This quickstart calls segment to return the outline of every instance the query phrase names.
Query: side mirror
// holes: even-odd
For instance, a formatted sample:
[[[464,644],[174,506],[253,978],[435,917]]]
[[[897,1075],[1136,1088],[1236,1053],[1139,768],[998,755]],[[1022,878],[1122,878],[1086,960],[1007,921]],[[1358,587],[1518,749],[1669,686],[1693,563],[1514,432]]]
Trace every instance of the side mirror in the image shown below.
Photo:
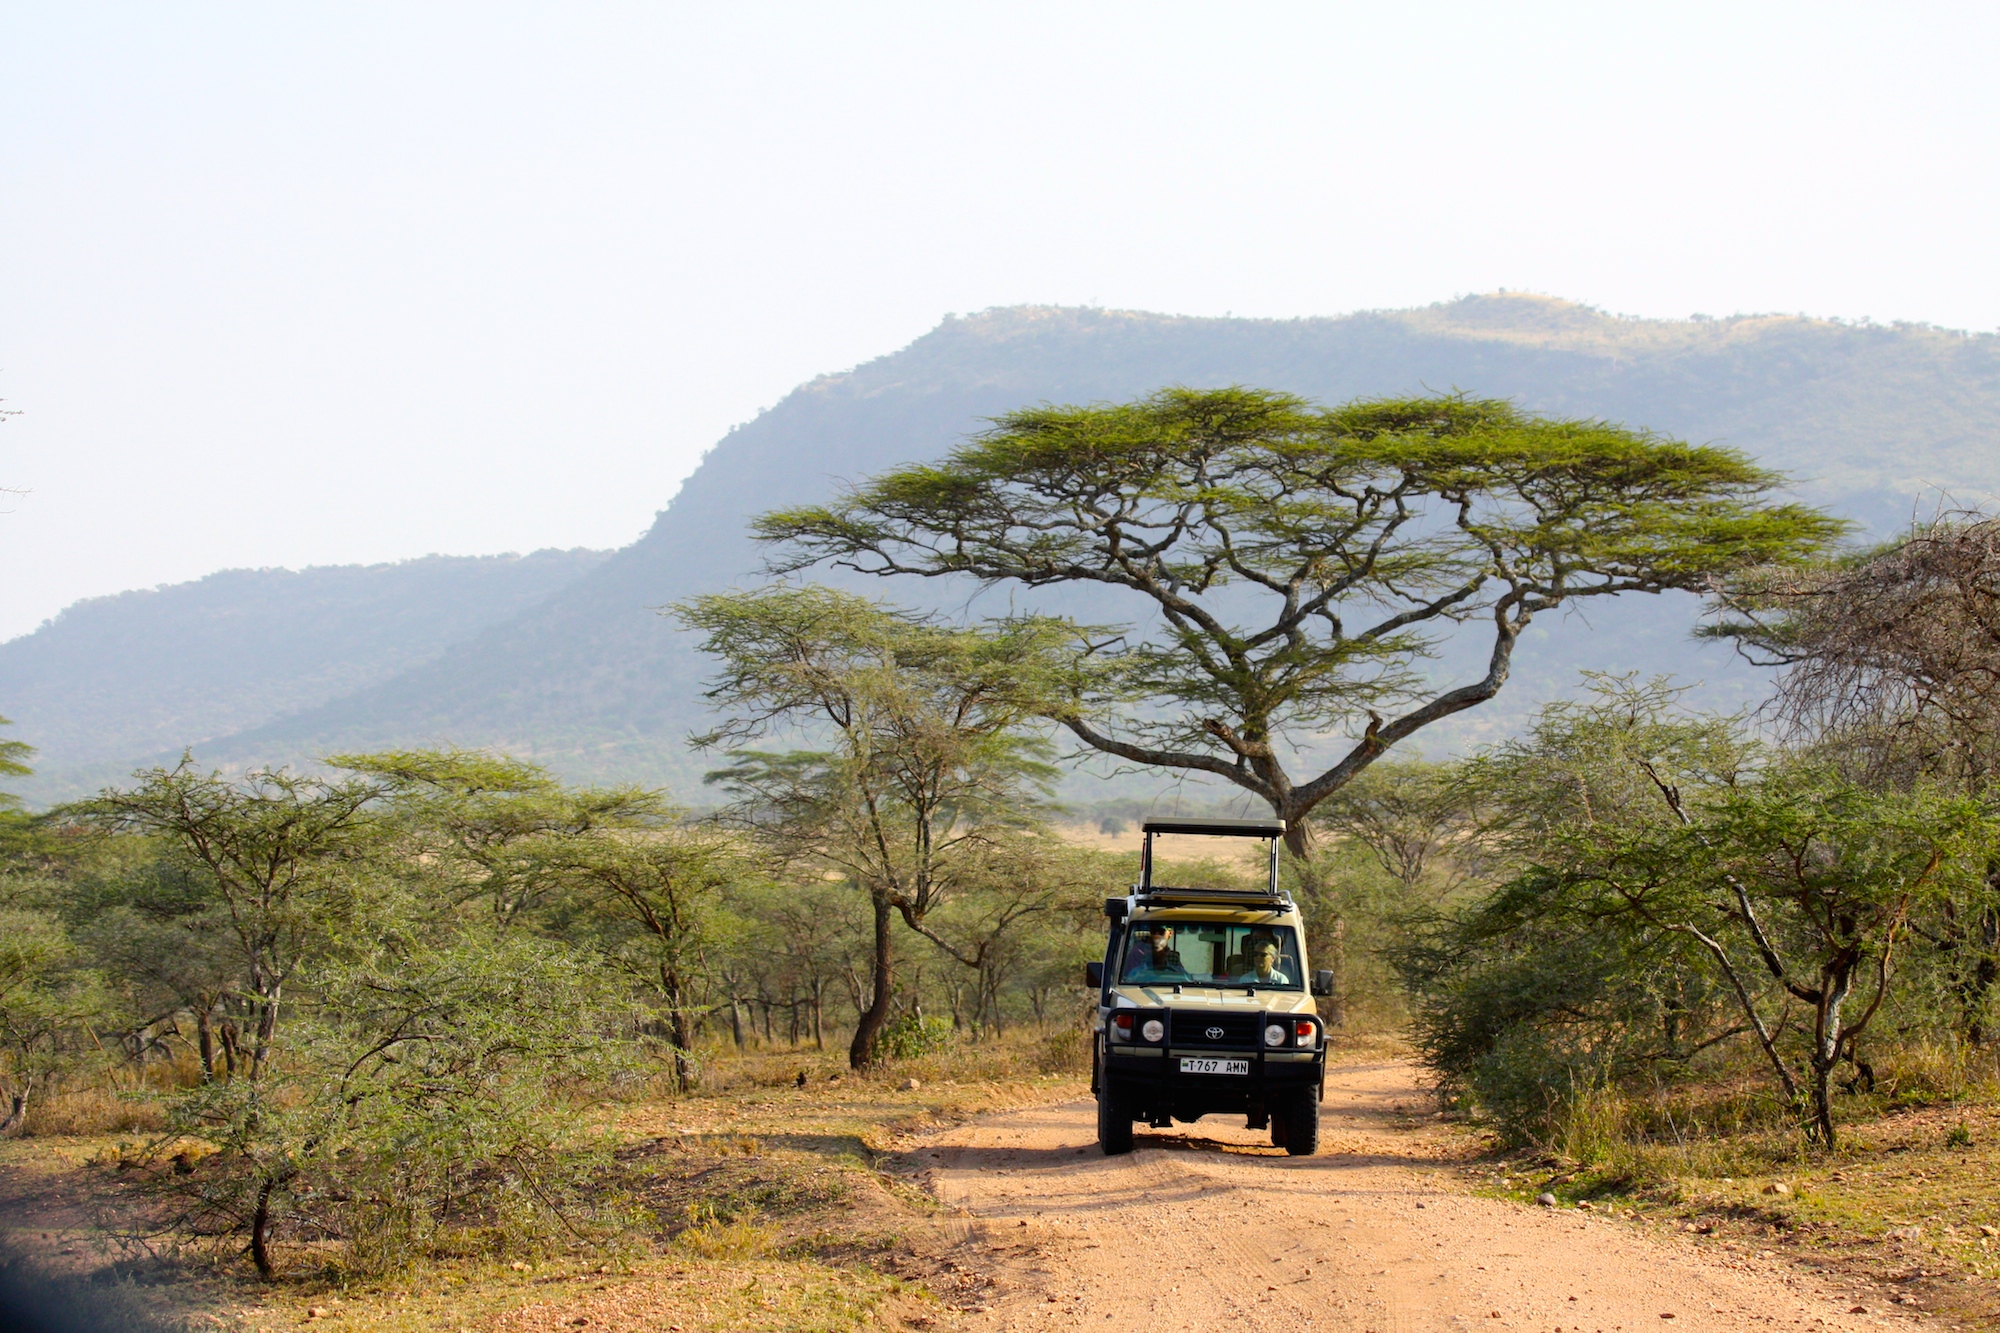
[[[1324,969],[1313,972],[1311,983],[1311,996],[1318,998],[1330,997],[1334,994],[1335,976],[1333,969]]]
[[[1101,961],[1086,962],[1085,975],[1086,984],[1093,989],[1101,990],[1103,985],[1104,965]]]
[[[1109,897],[1104,900],[1104,914],[1114,923],[1123,921],[1126,917],[1128,905],[1127,899],[1123,897]]]

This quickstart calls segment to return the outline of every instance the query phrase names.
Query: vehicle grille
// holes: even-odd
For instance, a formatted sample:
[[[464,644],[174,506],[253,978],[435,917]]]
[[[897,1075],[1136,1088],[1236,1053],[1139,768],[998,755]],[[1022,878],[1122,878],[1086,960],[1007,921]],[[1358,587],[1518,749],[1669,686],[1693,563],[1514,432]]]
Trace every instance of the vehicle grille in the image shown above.
[[[1171,1014],[1170,1044],[1181,1047],[1253,1048],[1257,1044],[1259,1015],[1246,1013],[1205,1013],[1175,1010]]]

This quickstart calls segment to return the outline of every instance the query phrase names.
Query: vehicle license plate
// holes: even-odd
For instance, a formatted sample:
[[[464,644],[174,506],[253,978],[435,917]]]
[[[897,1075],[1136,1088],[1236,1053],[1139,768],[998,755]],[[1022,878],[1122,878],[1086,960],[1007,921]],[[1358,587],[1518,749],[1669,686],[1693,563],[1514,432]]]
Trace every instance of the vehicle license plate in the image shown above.
[[[1194,1057],[1181,1057],[1180,1062],[1180,1072],[1195,1074],[1248,1075],[1250,1062],[1246,1059],[1229,1059]]]

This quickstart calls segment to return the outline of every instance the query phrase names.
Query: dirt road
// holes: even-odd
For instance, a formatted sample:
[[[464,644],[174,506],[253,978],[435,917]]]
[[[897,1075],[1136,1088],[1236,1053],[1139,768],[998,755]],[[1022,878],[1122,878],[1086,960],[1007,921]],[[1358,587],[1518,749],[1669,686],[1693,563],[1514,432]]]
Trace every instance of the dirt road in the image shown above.
[[[1320,1155],[1293,1160],[1225,1117],[1142,1133],[1134,1154],[1106,1159],[1094,1145],[1093,1105],[1086,1101],[992,1117],[946,1133],[917,1152],[912,1164],[943,1203],[964,1210],[967,1251],[977,1250],[994,1283],[967,1316],[968,1326],[1018,1330],[1115,1329],[1122,1333],[1300,1329],[1403,1331],[1502,1328],[1582,1331],[1923,1328],[1927,1323],[1833,1288],[1786,1260],[1710,1250],[1601,1216],[1468,1196],[1453,1189],[1432,1137],[1410,1133],[1407,1116],[1424,1104],[1406,1065],[1380,1064],[1338,1069],[1329,1075]]]

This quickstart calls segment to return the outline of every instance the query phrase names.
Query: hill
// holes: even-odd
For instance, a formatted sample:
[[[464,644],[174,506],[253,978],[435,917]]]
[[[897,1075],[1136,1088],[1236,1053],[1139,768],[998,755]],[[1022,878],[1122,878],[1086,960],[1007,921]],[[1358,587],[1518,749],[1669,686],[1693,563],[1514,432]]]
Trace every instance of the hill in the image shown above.
[[[32,633],[0,645],[0,711],[16,723],[10,734],[39,747],[37,778],[11,785],[33,798],[54,800],[120,778],[137,762],[215,740],[377,684],[534,605],[602,563],[607,552],[550,550],[524,556],[425,558],[384,565],[223,571],[194,582],[80,601]]]
[[[941,452],[992,415],[1030,402],[1123,399],[1165,385],[1256,384],[1327,400],[1454,388],[1561,415],[1601,417],[1693,440],[1735,445],[1795,477],[1802,494],[1887,533],[1948,491],[1968,502],[2000,491],[2000,340],[1925,327],[1858,325],[1782,316],[1662,321],[1621,318],[1551,298],[1499,293],[1416,310],[1285,321],[1193,318],[1085,309],[1016,308],[951,319],[898,353],[810,382],[719,442],[642,539],[599,563],[557,595],[482,627],[424,660],[197,746],[200,757],[231,765],[426,740],[498,747],[546,761],[570,776],[668,783],[691,792],[699,770],[681,742],[700,722],[701,661],[655,608],[695,592],[754,581],[759,556],[745,537],[745,519],[767,508],[822,496],[841,480]],[[1642,599],[1536,627],[1505,696],[1425,746],[1460,745],[1508,726],[1534,701],[1572,688],[1577,668],[1668,670],[1707,681],[1710,698],[1724,703],[1754,697],[1759,682],[1722,649],[1688,644],[1689,600]],[[21,737],[44,745],[51,771],[68,762],[22,719]]]

